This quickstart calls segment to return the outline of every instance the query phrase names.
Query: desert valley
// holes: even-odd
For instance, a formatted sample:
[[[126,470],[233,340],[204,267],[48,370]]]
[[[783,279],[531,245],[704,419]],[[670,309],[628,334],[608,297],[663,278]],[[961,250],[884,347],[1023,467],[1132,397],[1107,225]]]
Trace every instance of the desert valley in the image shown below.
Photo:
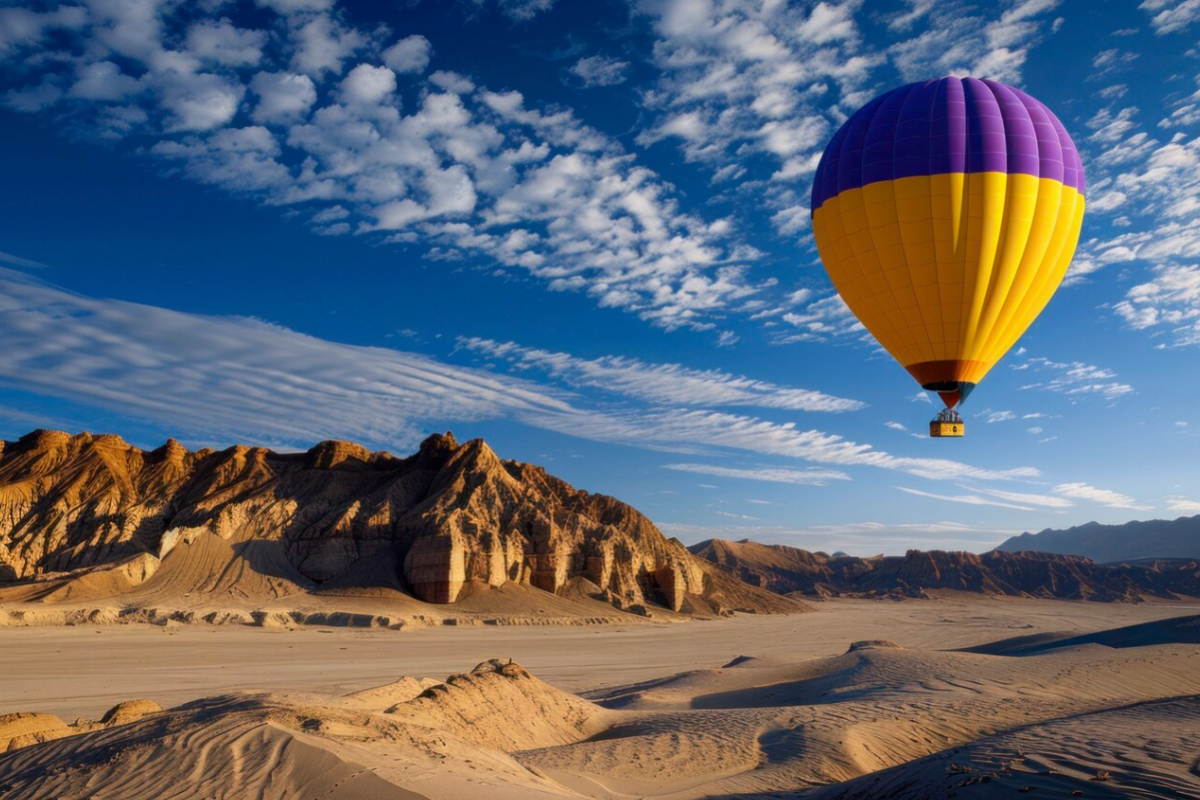
[[[1190,797],[1200,785],[1200,562],[1183,558],[1099,564],[1083,556],[1000,550],[982,554],[910,551],[906,556],[861,558],[717,539],[685,548],[621,501],[577,490],[537,467],[501,459],[484,443],[437,434],[406,458],[333,441],[293,455],[252,448],[191,452],[173,442],[145,452],[114,436],[36,431],[0,450],[0,624],[6,645],[0,655],[0,786],[12,797],[598,798],[664,797],[949,798],[1024,792],[1053,797]]]
[[[1200,799],[1200,0],[0,0],[0,800],[989,800],[1003,798]]]

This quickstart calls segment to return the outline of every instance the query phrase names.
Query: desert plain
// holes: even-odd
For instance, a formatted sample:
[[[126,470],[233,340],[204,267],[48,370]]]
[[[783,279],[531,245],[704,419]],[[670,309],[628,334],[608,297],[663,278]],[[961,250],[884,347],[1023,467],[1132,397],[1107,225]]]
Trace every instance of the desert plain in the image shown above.
[[[0,630],[0,712],[34,712],[8,724],[44,740],[0,754],[0,789],[13,798],[263,797],[414,798],[992,797],[1028,793],[1043,797],[1196,797],[1200,782],[1200,605],[1185,602],[1101,603],[997,597],[945,591],[933,599],[898,601],[836,598],[816,603],[811,613],[578,625],[457,624],[400,630],[310,625],[270,628],[241,624],[93,624],[11,627]]]

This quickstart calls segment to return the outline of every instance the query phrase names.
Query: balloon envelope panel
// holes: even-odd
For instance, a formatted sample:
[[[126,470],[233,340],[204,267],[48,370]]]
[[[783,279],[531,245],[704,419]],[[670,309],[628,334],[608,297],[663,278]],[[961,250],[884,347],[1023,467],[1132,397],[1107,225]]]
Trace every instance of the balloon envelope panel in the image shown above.
[[[848,120],[830,141],[818,168],[813,187],[813,227],[818,251],[835,286],[853,313],[922,386],[939,392],[951,407],[977,384],[1037,317],[1063,279],[1078,241],[1084,210],[1084,176],[1078,153],[1061,123],[1042,104],[1023,92],[992,81],[947,78],[898,88],[870,102]]]

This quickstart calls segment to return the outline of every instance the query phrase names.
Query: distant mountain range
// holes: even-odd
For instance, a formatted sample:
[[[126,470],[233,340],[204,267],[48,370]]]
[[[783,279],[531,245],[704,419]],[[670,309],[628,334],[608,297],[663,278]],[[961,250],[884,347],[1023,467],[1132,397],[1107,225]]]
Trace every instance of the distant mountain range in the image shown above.
[[[611,497],[578,490],[537,466],[501,459],[480,439],[459,444],[450,433],[430,436],[411,457],[399,457],[342,441],[325,441],[304,453],[280,454],[258,446],[192,451],[173,440],[147,452],[115,436],[42,431],[0,445],[0,584],[32,584],[43,601],[88,599],[150,592],[156,597],[218,595],[251,604],[283,595],[387,589],[433,604],[455,604],[474,586],[524,588],[561,596],[579,595],[643,615],[649,605],[689,614],[710,615],[734,611],[803,612],[805,605],[742,582],[694,556],[635,509]]]
[[[903,556],[830,556],[784,545],[766,545],[747,540],[733,541],[712,539],[690,547],[691,552],[748,583],[786,595],[813,596],[920,597],[934,590],[954,590],[984,594],[1106,601],[1139,601],[1152,597],[1169,599],[1200,596],[1200,560],[1171,560],[1132,564],[1102,565],[1082,556],[1044,553],[994,551],[980,555],[964,552],[910,550]]]
[[[1081,555],[1100,563],[1132,560],[1173,558],[1194,559],[1200,558],[1200,515],[1169,520],[1134,521],[1118,525],[1108,525],[1092,522],[1063,530],[1046,529],[1037,534],[1026,533],[1010,538],[996,549],[1004,551],[1029,551]]]

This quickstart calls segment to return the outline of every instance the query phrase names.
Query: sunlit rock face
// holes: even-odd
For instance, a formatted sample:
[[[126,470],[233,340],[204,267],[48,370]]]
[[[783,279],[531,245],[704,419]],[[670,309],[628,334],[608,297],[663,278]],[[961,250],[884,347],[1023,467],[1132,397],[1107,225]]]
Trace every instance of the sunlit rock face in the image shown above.
[[[246,558],[316,586],[388,585],[432,603],[456,603],[468,585],[519,583],[557,594],[579,581],[616,606],[634,609],[650,604],[677,610],[796,610],[799,606],[727,575],[667,538],[643,515],[616,499],[577,490],[536,466],[500,459],[481,439],[459,444],[450,433],[431,436],[410,457],[402,458],[343,441],[324,441],[306,452],[281,454],[256,446],[192,452],[173,440],[150,452],[130,445],[117,436],[37,431],[0,447],[0,580],[25,580],[48,573],[122,564],[130,583],[149,578],[154,566],[180,545],[211,534],[223,539]]]

